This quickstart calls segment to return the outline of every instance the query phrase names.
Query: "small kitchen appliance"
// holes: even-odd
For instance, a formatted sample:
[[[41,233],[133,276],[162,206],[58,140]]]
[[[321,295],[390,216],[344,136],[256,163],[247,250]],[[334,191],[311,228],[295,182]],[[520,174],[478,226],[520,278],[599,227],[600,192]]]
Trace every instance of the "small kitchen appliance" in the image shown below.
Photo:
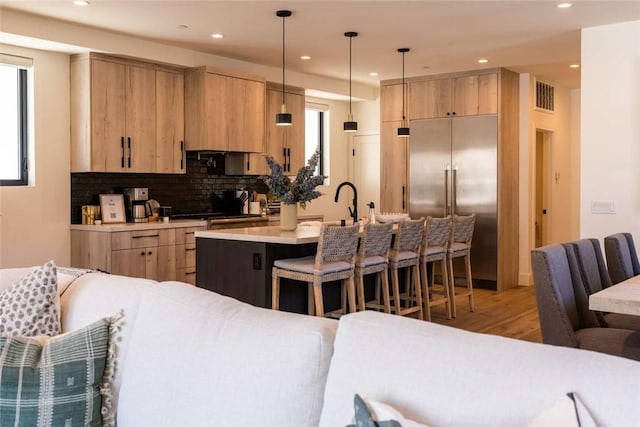
[[[136,223],[148,222],[146,203],[148,199],[148,188],[144,187],[136,187],[132,188],[124,188],[123,191],[127,221]]]

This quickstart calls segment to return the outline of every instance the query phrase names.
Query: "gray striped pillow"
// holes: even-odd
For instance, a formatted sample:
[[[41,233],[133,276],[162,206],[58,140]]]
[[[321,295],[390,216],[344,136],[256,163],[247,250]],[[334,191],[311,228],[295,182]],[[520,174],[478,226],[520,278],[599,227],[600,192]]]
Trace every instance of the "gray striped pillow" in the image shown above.
[[[111,408],[111,383],[115,367],[115,344],[121,321],[121,312],[112,318],[105,318],[79,330],[52,337],[0,337],[0,426],[40,427],[115,426],[115,418]]]

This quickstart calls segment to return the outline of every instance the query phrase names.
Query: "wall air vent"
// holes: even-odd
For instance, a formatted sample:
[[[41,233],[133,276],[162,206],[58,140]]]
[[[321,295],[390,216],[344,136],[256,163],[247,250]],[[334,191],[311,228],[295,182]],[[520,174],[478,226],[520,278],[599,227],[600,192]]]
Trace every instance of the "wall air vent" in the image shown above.
[[[548,112],[554,112],[554,87],[553,85],[536,80],[535,84],[536,92],[535,103],[536,101],[536,109]]]

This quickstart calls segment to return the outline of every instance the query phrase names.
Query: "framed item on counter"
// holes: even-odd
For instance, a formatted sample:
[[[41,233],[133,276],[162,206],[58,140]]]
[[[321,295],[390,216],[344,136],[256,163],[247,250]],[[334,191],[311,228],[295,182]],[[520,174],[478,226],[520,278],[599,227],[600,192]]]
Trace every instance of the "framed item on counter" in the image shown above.
[[[102,224],[125,223],[126,221],[124,203],[124,199],[122,194],[100,194],[100,208],[102,215]]]

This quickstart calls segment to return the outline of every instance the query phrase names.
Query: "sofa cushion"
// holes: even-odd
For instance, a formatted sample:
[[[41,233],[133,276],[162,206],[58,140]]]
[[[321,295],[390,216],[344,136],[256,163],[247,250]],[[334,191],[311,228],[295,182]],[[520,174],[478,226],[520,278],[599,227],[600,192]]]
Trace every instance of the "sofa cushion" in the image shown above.
[[[329,367],[337,321],[258,308],[211,292],[176,282],[162,282],[144,291],[133,329],[120,394],[118,417],[118,427],[168,426],[315,426],[319,422],[326,376]]]
[[[33,270],[21,279],[0,293],[0,336],[31,336],[44,335],[53,336],[60,333],[59,301],[57,285],[57,278],[56,267],[54,261],[49,261],[42,266]]]
[[[50,338],[45,336],[35,337],[0,337],[0,388],[2,395],[0,402],[0,425],[53,427],[58,426],[114,426],[115,418],[110,407],[110,383],[115,367],[114,349],[118,326],[119,316],[101,320],[80,330]]]
[[[354,393],[392,405],[407,418],[429,425],[442,426],[524,426],[560,396],[571,391],[578,394],[600,427],[627,425],[629,420],[640,420],[639,394],[640,386],[640,363],[630,360],[584,350],[552,346],[469,332],[432,323],[374,312],[361,312],[341,317],[326,387],[320,426],[348,425],[353,414],[352,404]]]

